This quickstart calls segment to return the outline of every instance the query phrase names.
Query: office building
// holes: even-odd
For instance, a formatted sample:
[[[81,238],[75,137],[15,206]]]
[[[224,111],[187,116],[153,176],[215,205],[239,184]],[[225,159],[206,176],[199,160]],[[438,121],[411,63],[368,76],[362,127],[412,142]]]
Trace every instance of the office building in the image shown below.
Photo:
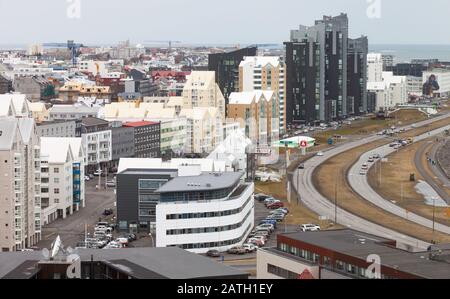
[[[160,123],[155,122],[143,121],[138,122],[129,122],[122,125],[125,127],[130,127],[134,129],[134,157],[139,158],[157,158],[161,156],[160,141],[161,136],[160,127]]]
[[[382,72],[382,82],[368,82],[368,93],[373,94],[375,99],[375,111],[389,110],[408,102],[407,85],[406,76],[394,76],[392,72]]]
[[[101,118],[103,115],[102,109],[99,107],[90,107],[83,105],[54,105],[48,110],[49,116],[49,120],[53,121],[62,120],[77,120],[88,117],[94,117]]]
[[[447,246],[432,246],[428,252],[411,252],[398,248],[396,241],[348,229],[327,231],[292,233],[277,235],[277,248],[265,248],[257,251],[257,279],[368,279],[372,278],[385,279],[445,279],[450,277],[450,252]],[[373,267],[375,271],[370,271],[369,266]],[[377,269],[376,263],[379,263],[379,269]]]
[[[241,62],[245,56],[257,56],[257,47],[246,47],[248,48],[239,49],[225,53],[220,53],[210,54],[208,58],[208,71],[215,71],[215,81],[218,85],[224,97],[227,105],[228,98],[231,93],[239,91],[239,66]]]
[[[257,56],[253,57],[244,57],[244,59],[241,63],[239,69],[239,92],[248,92],[260,90],[265,91],[273,91],[278,94],[279,104],[280,123],[279,126],[281,132],[284,132],[286,128],[285,117],[285,99],[286,87],[285,66],[284,62],[280,57],[272,56]]]
[[[121,230],[153,231],[156,227],[156,247],[178,247],[197,253],[204,253],[211,249],[225,251],[230,248],[244,243],[254,224],[254,206],[253,197],[254,187],[253,183],[242,183],[243,172],[226,172],[225,162],[205,159],[176,159],[166,162],[158,160],[124,159],[121,163],[117,177],[117,193],[118,223]]]

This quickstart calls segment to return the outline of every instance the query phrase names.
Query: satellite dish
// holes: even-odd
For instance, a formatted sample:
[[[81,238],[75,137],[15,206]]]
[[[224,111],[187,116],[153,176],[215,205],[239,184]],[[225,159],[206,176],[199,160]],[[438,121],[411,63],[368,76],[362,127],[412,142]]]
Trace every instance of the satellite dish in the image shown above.
[[[57,236],[56,240],[52,243],[52,246],[50,258],[54,258],[59,252],[61,248],[62,250],[62,243],[60,237],[61,236]]]

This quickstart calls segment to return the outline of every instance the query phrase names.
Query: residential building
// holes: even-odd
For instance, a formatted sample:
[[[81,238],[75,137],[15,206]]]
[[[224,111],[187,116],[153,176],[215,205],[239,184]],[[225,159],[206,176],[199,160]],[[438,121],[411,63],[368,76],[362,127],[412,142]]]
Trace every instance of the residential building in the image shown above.
[[[368,67],[367,65],[368,75],[368,82],[381,82],[382,80],[383,67],[382,54],[378,53],[369,53],[367,59]]]
[[[348,115],[360,115],[372,111],[367,104],[367,73],[368,39],[364,35],[363,37],[356,39],[348,39],[347,66],[347,111]]]
[[[239,122],[241,127],[244,131],[246,136],[252,140],[256,144],[267,145],[274,141],[278,140],[280,134],[279,121],[279,104],[278,93],[274,91],[253,91],[249,92],[231,93],[228,106],[228,119],[232,121]]]
[[[209,258],[177,248],[125,248],[127,249],[107,250],[83,249],[77,250],[81,266],[79,279],[100,280],[110,279],[119,280],[142,279],[173,279],[184,280],[195,279],[208,281],[215,280],[244,280],[249,278],[249,273],[224,265]],[[43,256],[41,251],[5,253],[0,254],[0,279],[36,279],[40,280],[63,279],[68,279],[67,274],[70,270],[67,261],[68,256],[60,251],[57,258],[52,260],[47,259]],[[22,268],[27,265],[26,271]]]
[[[0,95],[0,117],[12,117],[29,118],[33,117],[29,107],[29,103],[26,98],[25,94],[13,93],[11,94],[6,94]]]
[[[282,234],[277,236],[277,246],[273,248],[265,248],[257,251],[257,279],[375,279],[445,279],[450,277],[450,252],[446,246],[431,246],[428,252],[411,252],[400,248],[396,241],[348,229],[313,232],[306,232]]]
[[[2,191],[0,195],[0,247],[2,252],[13,251],[18,251],[35,245],[41,238],[41,210],[40,187],[40,142],[36,132],[34,120],[31,118],[22,117],[18,118],[14,115],[5,116],[2,112],[0,120],[0,157],[2,165],[2,174],[0,178],[0,184],[2,187]],[[0,107],[5,106],[6,102],[0,102]]]
[[[49,115],[49,111],[46,106],[45,103],[39,102],[29,102],[28,105],[33,118],[35,119],[36,123],[40,123],[46,121],[48,121],[50,117]]]
[[[304,123],[327,122],[338,119],[342,119],[352,114],[359,114],[361,109],[367,106],[367,98],[364,98],[364,87],[366,74],[362,72],[365,67],[362,62],[366,61],[367,49],[367,39],[364,37],[354,40],[349,39],[348,30],[348,18],[345,13],[335,17],[324,16],[322,20],[316,21],[314,26],[309,27],[300,25],[299,30],[291,30],[291,41],[285,43],[286,49],[286,109],[288,113],[286,117],[287,123],[292,125]],[[361,83],[348,87],[349,75]],[[347,97],[351,91],[350,101]],[[353,69],[349,72],[349,67]]]
[[[225,99],[219,87],[215,81],[215,73],[210,71],[194,71],[187,77],[187,81],[184,87],[183,93],[184,103],[183,108],[190,109],[198,107],[209,108],[217,108],[222,118],[222,123],[225,122],[226,115],[225,112]]]
[[[375,94],[376,102],[375,107],[376,111],[392,109],[399,105],[408,103],[407,84],[405,76],[394,76],[392,72],[383,72],[382,77],[383,81],[379,82],[368,82],[368,92],[374,94]]]
[[[215,71],[215,81],[218,85],[221,92],[225,98],[226,104],[228,104],[228,98],[231,93],[239,91],[239,66],[241,62],[245,56],[257,56],[257,47],[246,47],[248,48],[238,49],[225,53],[221,53],[209,54],[208,61],[208,71]]]
[[[117,178],[117,200],[119,228],[125,230],[151,231],[156,225],[156,247],[179,247],[197,253],[204,253],[211,249],[217,249],[224,251],[232,247],[242,244],[252,229],[254,220],[253,183],[242,183],[243,172],[226,172],[225,163],[206,159],[176,159],[166,162],[156,160],[148,161],[136,161],[128,160],[121,161]]]
[[[58,91],[59,97],[63,102],[70,103],[75,103],[79,97],[91,97],[111,101],[112,94],[109,86],[99,86],[77,82],[71,81],[65,84],[64,86],[60,87]]]
[[[0,75],[0,94],[5,94],[10,92],[13,90],[12,87],[12,80],[10,80],[4,76]]]
[[[390,54],[382,54],[383,70],[383,71],[387,71],[387,69],[395,65],[395,56]]]
[[[176,118],[170,119],[152,119],[152,121],[160,123],[160,137],[161,135],[160,145],[161,157],[171,157],[175,155],[180,155],[185,147],[186,142],[187,118]]]
[[[50,99],[55,96],[55,92],[54,87],[45,77],[39,76],[16,76],[13,81],[13,88],[15,92],[19,92],[26,95],[27,99],[33,102],[37,102],[42,100],[46,100]]]
[[[85,205],[84,194],[84,153],[81,144],[81,138],[42,137],[41,140],[41,186],[42,220],[44,226],[60,218],[64,219]]]
[[[156,158],[160,157],[161,153],[160,142],[161,135],[160,127],[160,123],[155,122],[143,121],[138,122],[129,122],[122,125],[125,127],[129,127],[134,129],[134,157],[139,158]]]
[[[103,169],[108,166],[109,163],[112,159],[112,132],[108,121],[97,118],[83,118],[81,132],[83,149],[86,156],[86,173],[92,173],[98,169]]]
[[[418,77],[422,78],[423,76],[423,72],[427,70],[428,69],[427,65],[423,64],[415,63],[417,64],[409,63],[399,63],[397,64],[386,68],[386,71],[392,71],[395,76],[407,76]]]
[[[271,91],[278,93],[280,121],[279,126],[281,132],[286,131],[285,112],[286,114],[285,105],[286,84],[285,69],[285,64],[281,57],[271,56],[257,56],[253,57],[244,57],[244,58],[239,67],[239,92],[249,92],[257,90]]]
[[[186,145],[183,153],[204,154],[212,152],[217,145],[223,140],[223,122],[221,114],[217,108],[210,108],[199,107],[191,109],[183,109],[180,113],[180,117],[184,117],[187,121],[186,130]]]
[[[49,116],[49,120],[53,121],[62,120],[78,120],[84,118],[90,118],[95,117],[100,118],[104,115],[101,107],[87,107],[89,106],[74,104],[76,105],[54,105],[48,110]]]
[[[72,137],[76,137],[76,133],[77,121],[73,120],[67,121],[48,121],[37,123],[37,132],[40,137],[65,137],[67,138]]]

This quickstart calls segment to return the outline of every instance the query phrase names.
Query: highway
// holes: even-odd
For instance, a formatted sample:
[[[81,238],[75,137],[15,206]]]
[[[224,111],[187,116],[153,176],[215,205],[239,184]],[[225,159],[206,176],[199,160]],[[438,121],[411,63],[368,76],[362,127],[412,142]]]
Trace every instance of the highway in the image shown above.
[[[420,216],[409,211],[380,196],[369,184],[367,175],[361,175],[360,172],[362,165],[368,161],[368,158],[376,153],[384,158],[397,151],[397,150],[386,145],[370,151],[362,155],[359,160],[349,171],[348,178],[350,185],[360,196],[373,204],[385,210],[390,213],[429,228],[433,228],[433,223],[430,219]],[[418,142],[441,133],[450,128],[450,124],[449,126],[443,127],[421,135],[414,138],[414,142]],[[450,227],[442,224],[436,223],[434,228],[438,231],[445,233],[450,234]],[[374,167],[375,163],[368,163],[370,168]],[[402,192],[400,188],[398,192]],[[381,167],[381,173],[382,171],[382,165]]]
[[[340,145],[325,152],[325,155],[321,157],[317,156],[311,158],[304,163],[305,169],[299,169],[294,173],[293,182],[297,190],[299,190],[301,201],[309,208],[321,216],[325,216],[331,219],[335,219],[335,209],[337,212],[337,222],[342,225],[357,230],[395,240],[400,244],[405,244],[413,248],[427,249],[430,243],[405,235],[371,222],[338,207],[336,208],[333,202],[320,194],[313,184],[313,174],[318,167],[329,159],[344,152],[365,144],[384,139],[384,136],[379,136],[373,135],[362,139]],[[417,123],[415,127],[425,126],[434,122],[447,118],[448,114],[440,116]],[[413,128],[411,125],[404,128],[408,130]]]

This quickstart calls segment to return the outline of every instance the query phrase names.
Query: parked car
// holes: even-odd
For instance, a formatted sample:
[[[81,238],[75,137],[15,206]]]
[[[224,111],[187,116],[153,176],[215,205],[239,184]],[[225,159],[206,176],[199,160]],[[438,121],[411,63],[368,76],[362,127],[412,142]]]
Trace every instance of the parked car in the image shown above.
[[[210,250],[205,254],[209,257],[214,257],[214,258],[222,256],[221,255],[221,253],[217,250]]]
[[[267,204],[267,208],[272,210],[277,209],[284,207],[284,204],[281,202],[276,202],[272,203],[268,205]]]
[[[230,254],[242,255],[247,253],[247,250],[245,248],[241,247],[234,247],[230,249],[227,252]]]
[[[256,228],[256,230],[261,229],[268,229],[272,232],[275,230],[274,226],[271,224],[260,224],[262,225],[258,225]]]
[[[129,233],[131,234],[126,234],[121,237],[123,238],[125,238],[129,241],[127,242],[132,242],[137,240],[137,236],[135,234]]]
[[[273,226],[276,230],[277,226],[277,221],[272,219],[265,219],[261,221],[260,224],[261,225],[268,224],[273,225]]]
[[[266,244],[265,243],[263,240],[256,238],[249,238],[247,241],[247,243],[253,244],[258,247],[262,247]]]
[[[246,250],[247,253],[251,253],[256,251],[257,249],[257,248],[254,244],[248,243],[246,245],[245,243],[242,247]]]
[[[255,199],[259,201],[260,202],[261,202],[269,198],[271,198],[271,196],[263,194],[257,194],[253,197],[255,197]]]
[[[300,226],[300,230],[303,232],[309,232],[316,231],[320,231],[320,227],[319,225],[311,224],[303,224]]]
[[[264,204],[274,203],[273,202],[277,201],[276,199],[272,197],[267,197],[269,198],[264,199],[263,203],[264,201]]]
[[[104,216],[109,216],[114,214],[114,213],[113,209],[105,209],[103,213]]]
[[[116,187],[116,185],[115,181],[108,181],[106,184],[107,187]]]
[[[92,179],[90,177],[86,175],[85,177],[84,175],[84,179],[85,181],[89,181]]]
[[[270,220],[274,220],[278,222],[282,222],[284,219],[284,217],[282,216],[276,215],[272,215],[270,216],[269,216],[265,219]]]
[[[95,171],[93,175],[98,177],[98,176],[102,175],[103,171],[99,169]]]

